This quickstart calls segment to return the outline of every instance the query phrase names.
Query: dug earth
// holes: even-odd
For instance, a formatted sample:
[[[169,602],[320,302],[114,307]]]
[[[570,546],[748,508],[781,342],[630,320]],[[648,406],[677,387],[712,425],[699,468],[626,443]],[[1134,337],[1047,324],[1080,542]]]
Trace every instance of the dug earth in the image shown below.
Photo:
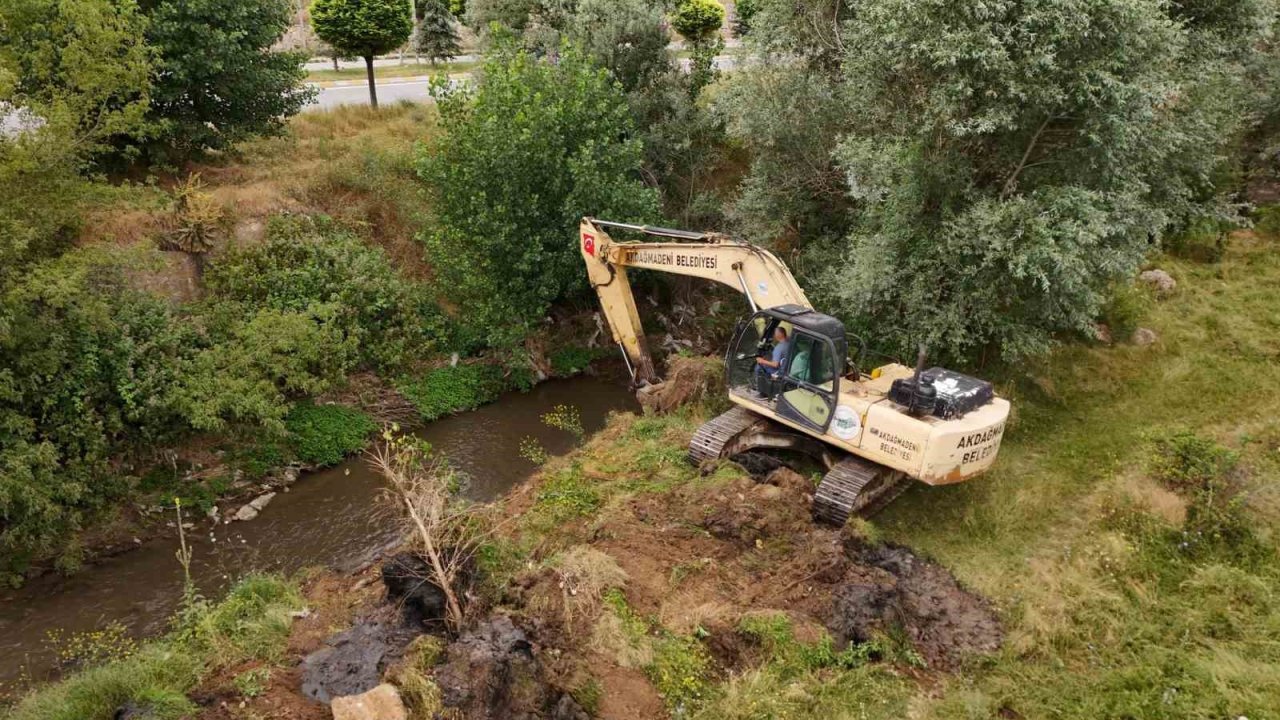
[[[873,663],[891,675],[922,682],[999,648],[1003,636],[997,614],[986,600],[965,588],[944,568],[901,547],[875,540],[874,527],[857,521],[839,530],[814,524],[808,513],[814,482],[787,467],[747,462],[756,474],[728,461],[705,476],[683,464],[679,450],[690,429],[672,424],[655,433],[642,425],[653,420],[620,414],[581,450],[552,464],[506,499],[503,516],[513,519],[495,543],[510,560],[484,563],[468,591],[468,622],[458,633],[447,633],[440,620],[442,600],[413,555],[398,553],[354,576],[324,575],[308,587],[310,612],[294,622],[285,671],[272,673],[268,691],[244,700],[222,680],[211,680],[198,699],[206,709],[201,718],[260,716],[289,719],[390,720],[442,717],[533,720],[640,719],[695,715],[711,717],[725,684],[773,661],[780,652],[757,628],[778,627],[807,648],[861,649],[858,662]],[[575,491],[564,489],[565,473],[597,483],[593,512],[546,512]],[[608,452],[639,435],[652,434],[634,461]]]

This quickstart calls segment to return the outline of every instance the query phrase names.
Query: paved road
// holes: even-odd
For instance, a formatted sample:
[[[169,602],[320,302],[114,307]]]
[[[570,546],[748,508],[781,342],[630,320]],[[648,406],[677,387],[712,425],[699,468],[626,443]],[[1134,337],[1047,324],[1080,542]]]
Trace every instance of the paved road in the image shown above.
[[[394,81],[390,80],[377,83],[377,93],[380,104],[389,105],[400,101],[423,102],[432,102],[429,94],[430,78],[402,78]],[[321,88],[316,101],[306,110],[325,110],[344,105],[364,105],[369,103],[369,93],[366,83],[360,83],[347,86]]]
[[[390,104],[401,101],[420,102],[432,102],[429,93],[430,75],[415,77],[392,78],[377,81],[377,91],[380,104]],[[316,101],[306,110],[325,110],[345,105],[368,104],[369,99],[367,85],[364,80],[347,80],[338,84],[324,83],[318,85],[320,91]],[[731,70],[738,64],[733,56],[718,56],[714,62],[720,70]],[[455,81],[465,81],[469,74],[454,75]],[[680,61],[683,68],[687,71],[689,61],[685,59]]]

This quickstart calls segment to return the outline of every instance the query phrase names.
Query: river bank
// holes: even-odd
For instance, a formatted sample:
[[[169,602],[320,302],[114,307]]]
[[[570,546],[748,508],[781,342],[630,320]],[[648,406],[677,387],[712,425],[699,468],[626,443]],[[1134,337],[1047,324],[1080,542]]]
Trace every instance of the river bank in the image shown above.
[[[226,522],[242,501],[223,503],[219,517],[189,516],[188,539],[194,550],[193,577],[204,594],[217,597],[232,581],[252,571],[291,573],[310,566],[349,570],[369,562],[398,537],[397,529],[386,520],[378,498],[383,482],[358,455],[329,468],[303,473],[288,490],[281,490],[253,521]],[[148,637],[163,631],[182,594],[182,568],[173,560],[177,544],[176,529],[157,521],[156,535],[132,546],[129,552],[106,558],[70,576],[48,575],[31,581],[21,589],[0,593],[0,683],[12,683],[22,676],[36,680],[49,678],[56,649],[49,647],[48,634],[54,630],[64,636],[94,632],[116,623],[134,637]],[[636,407],[616,364],[602,364],[597,373],[569,379],[551,379],[526,392],[511,392],[480,408],[427,423],[416,432],[470,478],[465,496],[478,501],[491,501],[537,468],[519,454],[522,440],[534,439],[551,454],[571,449],[574,436],[543,423],[542,415],[565,403],[574,406],[586,432],[602,427],[608,412]]]
[[[442,704],[475,718],[535,707],[534,717],[662,718],[836,717],[851,712],[866,718],[1049,717],[1268,717],[1280,711],[1276,521],[1280,510],[1280,337],[1274,324],[1280,264],[1271,241],[1244,234],[1215,263],[1162,259],[1178,288],[1154,302],[1144,323],[1158,339],[1152,343],[1068,347],[1000,387],[1016,408],[997,468],[979,480],[949,488],[913,488],[873,520],[835,532],[810,525],[803,497],[809,480],[784,473],[757,480],[730,463],[704,476],[683,461],[688,436],[711,411],[696,404],[661,417],[619,416],[581,448],[550,463],[506,500],[505,513],[515,519],[488,555],[471,623],[457,639],[419,640],[384,657],[373,680],[391,681],[421,718]],[[304,694],[306,658],[341,641],[343,631],[391,621],[377,567],[353,575],[325,574],[308,582],[304,603],[312,613],[295,620],[278,656],[212,669],[184,690],[196,718],[329,718],[330,709]],[[528,679],[490,693],[465,682],[467,666],[480,683],[504,677]],[[489,652],[506,637],[520,653]],[[246,692],[245,672],[269,678]]]

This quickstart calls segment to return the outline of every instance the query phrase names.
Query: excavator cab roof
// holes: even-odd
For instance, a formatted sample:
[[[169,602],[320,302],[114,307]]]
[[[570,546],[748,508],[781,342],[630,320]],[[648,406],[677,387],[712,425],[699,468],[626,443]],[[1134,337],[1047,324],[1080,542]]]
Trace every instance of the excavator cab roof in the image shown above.
[[[846,340],[845,327],[841,321],[833,317],[799,305],[789,304],[761,310],[763,312],[817,335],[831,339],[839,345],[843,346]]]

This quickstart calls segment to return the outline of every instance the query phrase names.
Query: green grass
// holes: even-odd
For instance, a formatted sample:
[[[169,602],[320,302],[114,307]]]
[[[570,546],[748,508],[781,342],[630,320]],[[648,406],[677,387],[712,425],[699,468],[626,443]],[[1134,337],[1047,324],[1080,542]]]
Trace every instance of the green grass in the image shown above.
[[[997,465],[988,476],[959,486],[913,489],[877,519],[889,538],[940,559],[964,582],[992,598],[1005,618],[1009,634],[1004,652],[976,672],[948,680],[944,691],[921,697],[916,710],[923,718],[996,717],[1004,709],[1026,717],[1095,718],[1269,717],[1280,713],[1280,578],[1277,570],[1274,529],[1280,510],[1276,481],[1280,467],[1280,341],[1280,256],[1270,241],[1236,239],[1216,265],[1164,257],[1159,263],[1180,281],[1177,296],[1155,304],[1142,322],[1162,337],[1154,347],[1067,347],[1027,373],[1033,380],[1005,383],[1015,413]],[[1162,455],[1189,478],[1222,473],[1223,457],[1237,457],[1243,498],[1213,511],[1225,513],[1206,527],[1203,495],[1172,487],[1169,468],[1151,460]],[[1249,539],[1208,546],[1204,552],[1191,552],[1205,527],[1231,529],[1232,523],[1250,528]]]
[[[296,404],[284,421],[297,457],[304,462],[324,466],[336,464],[347,456],[364,448],[370,436],[378,428],[371,417],[358,410],[338,405],[315,405],[309,401]]]
[[[423,419],[428,421],[459,412],[473,409],[494,400],[505,390],[509,389],[510,383],[500,366],[476,363],[445,367],[429,371],[420,377],[402,379],[397,387],[402,394],[412,402]]]
[[[210,605],[198,603],[180,615],[177,626],[168,636],[145,644],[129,656],[85,669],[55,684],[36,689],[20,701],[9,716],[9,720],[110,720],[118,708],[129,702],[151,709],[149,717],[159,720],[189,716],[195,709],[185,695],[213,670],[251,661],[271,662],[282,656],[290,627],[290,613],[303,605],[295,585],[269,576],[249,576],[235,586],[221,603]]]

